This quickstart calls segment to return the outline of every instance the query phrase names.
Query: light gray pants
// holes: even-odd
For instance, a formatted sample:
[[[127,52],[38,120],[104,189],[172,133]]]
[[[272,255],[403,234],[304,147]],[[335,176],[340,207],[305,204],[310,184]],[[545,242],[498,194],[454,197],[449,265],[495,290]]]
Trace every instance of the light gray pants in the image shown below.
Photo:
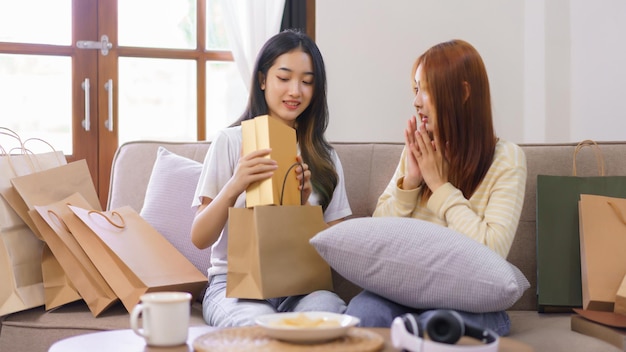
[[[203,316],[208,325],[218,327],[230,327],[255,325],[255,318],[261,315],[282,312],[292,312],[323,311],[343,314],[347,308],[345,302],[333,292],[321,290],[306,295],[282,297],[264,300],[260,300],[229,298],[225,297],[226,289],[226,275],[212,275],[203,300]]]

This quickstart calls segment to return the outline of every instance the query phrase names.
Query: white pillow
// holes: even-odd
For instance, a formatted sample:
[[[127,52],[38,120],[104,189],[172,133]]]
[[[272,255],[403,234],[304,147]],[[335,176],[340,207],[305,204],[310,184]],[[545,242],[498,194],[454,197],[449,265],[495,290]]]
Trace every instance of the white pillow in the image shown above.
[[[356,285],[400,304],[419,309],[451,309],[479,313],[505,310],[511,307],[531,285],[519,269],[485,246],[448,228],[420,220],[396,217],[354,218],[335,225],[317,234],[309,241],[333,269]]]
[[[175,154],[162,147],[158,148],[156,160],[149,180],[143,207],[140,212],[141,216],[170,242],[203,273],[207,276],[207,270],[210,265],[210,250],[200,250],[191,242],[190,233],[191,227],[195,214],[191,207],[192,201],[202,168],[202,164],[196,161]]]

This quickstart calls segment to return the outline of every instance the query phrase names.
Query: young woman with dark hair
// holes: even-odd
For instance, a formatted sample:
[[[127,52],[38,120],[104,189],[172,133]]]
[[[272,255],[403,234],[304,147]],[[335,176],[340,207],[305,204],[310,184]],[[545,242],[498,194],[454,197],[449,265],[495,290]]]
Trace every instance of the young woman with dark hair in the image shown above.
[[[313,41],[303,33],[287,29],[266,41],[257,58],[248,103],[243,115],[231,126],[221,131],[213,141],[206,157],[192,206],[198,208],[191,230],[192,242],[199,248],[211,248],[211,266],[208,271],[209,283],[203,302],[203,317],[209,325],[223,327],[253,325],[257,316],[277,312],[320,311],[343,313],[346,307],[345,302],[332,291],[316,291],[307,295],[284,297],[265,300],[238,299],[225,297],[227,265],[228,207],[245,207],[245,190],[251,183],[269,178],[277,168],[276,161],[267,158],[270,150],[258,150],[242,156],[241,122],[262,115],[269,115],[296,129],[299,154],[297,160],[303,164],[294,169],[299,183],[304,183],[302,203],[322,206],[325,221],[330,225],[340,221],[352,213],[347,199],[340,160],[325,138],[328,119],[325,66],[321,54]]]

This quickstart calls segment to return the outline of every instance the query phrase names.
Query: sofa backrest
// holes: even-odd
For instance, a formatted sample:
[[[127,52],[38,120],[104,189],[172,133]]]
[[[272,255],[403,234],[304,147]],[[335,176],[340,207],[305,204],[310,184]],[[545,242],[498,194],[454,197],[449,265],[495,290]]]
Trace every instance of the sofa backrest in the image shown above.
[[[576,143],[564,144],[521,144],[527,158],[528,174],[525,198],[519,225],[513,245],[507,259],[521,270],[532,285],[511,309],[532,310],[537,309],[536,284],[536,180],[538,174],[553,175],[572,175],[573,157]],[[371,216],[379,196],[387,185],[396,168],[404,143],[353,143],[341,142],[333,144],[339,155],[343,166],[348,196],[354,217]],[[158,147],[162,146],[174,153],[202,162],[210,144],[205,142],[176,143],[172,142],[141,141],[124,144],[119,148],[114,158],[111,177],[111,186],[108,202],[108,210],[128,204],[140,212]],[[598,142],[605,160],[605,175],[626,175],[626,142]],[[581,176],[592,176],[598,174],[598,164],[591,148],[583,148],[577,155],[577,174]]]
[[[148,184],[159,146],[163,146],[171,152],[202,163],[210,145],[210,142],[192,142],[188,143],[147,141],[133,141],[121,145],[114,156],[111,172],[107,209],[114,209],[127,204],[140,213],[144,200]]]

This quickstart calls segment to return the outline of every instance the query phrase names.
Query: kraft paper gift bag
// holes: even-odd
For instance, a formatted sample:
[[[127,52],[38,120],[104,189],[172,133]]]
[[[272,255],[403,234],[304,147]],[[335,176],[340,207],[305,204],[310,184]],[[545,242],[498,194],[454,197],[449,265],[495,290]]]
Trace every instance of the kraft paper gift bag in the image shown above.
[[[12,208],[15,215],[19,217],[20,221],[30,229],[37,238],[42,239],[41,235],[38,229],[28,214],[29,210],[26,204],[14,187],[11,186],[1,191],[3,197],[7,204]]]
[[[35,237],[27,226],[19,228],[9,228],[5,227],[1,228],[0,253],[0,276],[2,280],[0,287],[0,316],[44,305],[44,291],[42,273],[42,258],[43,242]]]
[[[48,310],[61,306],[68,303],[77,301],[81,299],[81,297],[62,267],[57,259],[48,246],[44,243],[41,263],[42,261],[42,274],[44,286],[45,309]]]
[[[310,238],[328,227],[323,218],[321,206],[303,206],[299,205],[275,206],[270,205],[251,208],[229,208],[229,224],[227,286],[226,297],[263,299],[311,293],[316,290],[332,290],[333,286],[330,267],[309,242]]]
[[[617,293],[626,273],[626,221],[626,199],[620,198],[584,194],[580,195],[579,210],[581,262],[582,297],[583,309],[601,311],[613,311]]]
[[[604,161],[600,148],[592,141],[582,141],[575,149],[573,156],[573,171],[571,176],[537,175],[537,288],[538,308],[540,312],[568,309],[582,306],[581,257],[580,250],[579,220],[578,202],[581,194],[591,194],[615,197],[626,197],[626,176],[605,176]],[[580,177],[576,175],[576,155],[584,147],[591,147],[596,154],[599,176]]]
[[[36,237],[32,230],[3,196],[0,200],[0,277],[4,278],[0,287],[0,316],[44,305],[44,290],[42,272],[42,258],[43,242]],[[4,149],[0,144],[0,194],[4,194],[12,190],[10,179],[67,163],[62,151],[54,151],[46,153],[36,154],[31,153],[25,154],[22,141],[15,134],[16,147]],[[0,134],[5,135],[4,128],[0,128]]]
[[[89,258],[72,233],[62,220],[63,217],[75,217],[67,204],[89,208],[90,204],[77,192],[71,196],[61,201],[45,206],[35,206],[35,210],[30,210],[30,215],[38,228],[51,251],[58,260],[60,267],[70,280],[82,299],[85,301],[94,317],[98,316],[118,300],[116,295],[106,281],[100,272]],[[64,295],[67,291],[59,291],[57,295]],[[51,294],[46,294],[46,299],[55,297]],[[44,274],[44,287],[47,283]]]
[[[296,131],[279,120],[267,115],[263,115],[241,122],[242,134],[242,151],[244,156],[255,150],[272,148],[269,158],[277,162],[277,169],[271,178],[251,184],[246,191],[246,206],[250,207],[262,205],[300,205],[301,198],[294,168],[297,164],[297,148]]]
[[[626,275],[625,275],[621,282],[616,295],[614,310],[615,313],[620,314],[626,316]]]
[[[33,154],[29,153],[18,155],[13,155],[7,158],[8,165],[12,172],[14,178],[35,173],[68,164],[62,151],[54,151],[41,154]],[[38,230],[34,225],[28,214],[28,207],[14,187],[9,182],[0,188],[0,193],[9,206],[13,209],[15,214],[31,229],[36,236],[40,237]]]
[[[12,178],[10,182],[13,188],[4,193],[6,199],[10,199],[23,218],[30,218],[29,222],[36,233],[41,237],[40,230],[34,223],[28,212],[33,210],[36,205],[46,205],[63,199],[74,193],[78,192],[89,201],[90,206],[94,209],[102,209],[85,159],[65,164],[40,171]],[[68,286],[66,290],[44,291],[55,296],[44,295],[46,306],[52,306],[52,302],[61,303],[64,296],[55,294],[58,292],[63,293],[75,288]],[[67,277],[65,280],[55,279],[55,286],[62,282],[68,282]],[[67,296],[66,304],[75,301],[73,297]],[[43,277],[45,286],[47,277]],[[48,265],[49,261],[42,265]],[[60,274],[58,270],[54,273]],[[21,200],[17,199],[17,194]]]
[[[191,293],[195,299],[208,282],[207,277],[166,239],[150,225],[135,211],[129,205],[106,212],[91,210],[69,205],[70,210],[79,218],[83,226],[67,217],[63,217],[65,223],[78,240],[82,247],[126,308],[130,312],[139,301],[141,295],[148,292],[165,291],[183,291]]]
[[[89,203],[93,209],[101,210],[100,202],[87,165],[86,160],[82,159],[71,163],[46,170],[15,178],[10,181],[23,200],[29,210],[33,210],[35,205],[44,205],[59,201],[75,193],[80,193]]]

